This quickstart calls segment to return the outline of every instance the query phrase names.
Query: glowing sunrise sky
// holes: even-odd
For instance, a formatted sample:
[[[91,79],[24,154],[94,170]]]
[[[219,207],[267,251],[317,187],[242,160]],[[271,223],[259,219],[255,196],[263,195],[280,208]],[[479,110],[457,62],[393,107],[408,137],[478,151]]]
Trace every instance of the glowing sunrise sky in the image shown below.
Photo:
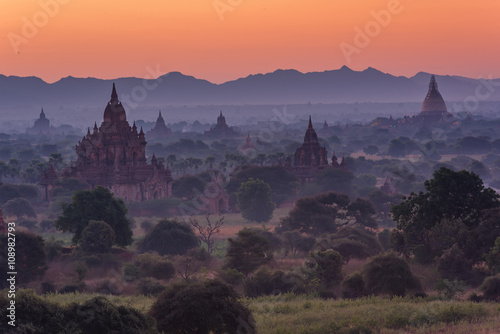
[[[411,76],[420,71],[476,77],[500,77],[500,0],[311,0],[61,0],[58,9],[53,6],[59,0],[0,0],[0,75],[38,76],[51,83],[65,76],[112,78],[131,76],[148,77],[147,68],[160,68],[160,74],[176,71],[218,83],[257,73],[293,68],[303,72],[331,70],[346,65],[356,70],[362,70],[370,66],[395,75]],[[375,22],[372,11],[388,10],[388,6],[396,6],[398,13],[391,14],[389,24],[372,33],[369,44],[358,49],[349,62],[341,51],[341,42],[355,46],[356,27],[362,30]],[[26,21],[30,24],[38,22],[37,31],[26,36]],[[52,3],[52,16],[44,14],[41,3]],[[215,3],[226,4],[228,10],[222,13],[215,8]]]

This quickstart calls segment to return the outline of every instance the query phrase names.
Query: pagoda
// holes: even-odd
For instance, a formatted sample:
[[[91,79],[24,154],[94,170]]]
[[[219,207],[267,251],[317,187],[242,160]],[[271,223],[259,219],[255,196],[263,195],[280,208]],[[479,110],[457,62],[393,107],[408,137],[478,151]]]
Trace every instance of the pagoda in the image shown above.
[[[216,125],[209,130],[204,132],[204,136],[214,138],[231,138],[235,136],[236,136],[236,132],[234,131],[233,127],[229,127],[226,123],[226,120],[222,113],[222,111],[220,111],[220,115],[218,116]]]
[[[347,166],[344,157],[339,165],[335,153],[333,153],[332,164],[329,164],[327,156],[327,151],[325,147],[320,145],[317,134],[313,127],[311,117],[309,115],[309,123],[305,134],[303,143],[296,151],[294,155],[294,163],[292,168],[291,162],[288,158],[285,162],[285,168],[290,168],[299,178],[303,183],[312,181],[316,174],[328,168],[341,168],[347,171]]]
[[[447,121],[449,121],[454,118],[447,110],[445,102],[438,89],[438,86],[434,75],[432,75],[430,80],[428,92],[422,104],[421,112],[415,116],[415,120],[417,123],[430,124],[434,124]]]
[[[149,131],[146,134],[149,139],[162,139],[167,138],[172,136],[172,132],[170,128],[167,127],[160,111],[159,110],[159,114],[154,127]]]
[[[134,122],[132,128],[128,123],[125,110],[118,97],[114,83],[113,85],[111,99],[106,106],[100,127],[95,123],[92,132],[89,128],[86,135],[76,146],[77,160],[75,165],[64,170],[61,177],[65,178],[74,177],[87,184],[92,188],[99,185],[109,188],[116,196],[128,201],[136,202],[154,199],[171,197],[172,178],[170,170],[153,154],[149,165],[145,156],[146,140],[142,127],[139,132]],[[44,194],[48,194],[47,189],[53,185],[53,175],[46,178],[42,177],[41,184],[45,189]]]

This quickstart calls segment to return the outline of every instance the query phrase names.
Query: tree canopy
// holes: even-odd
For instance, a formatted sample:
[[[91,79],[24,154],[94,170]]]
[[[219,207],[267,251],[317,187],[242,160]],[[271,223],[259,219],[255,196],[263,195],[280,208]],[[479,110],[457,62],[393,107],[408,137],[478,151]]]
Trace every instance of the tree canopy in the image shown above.
[[[270,220],[275,207],[275,205],[272,201],[271,187],[262,180],[250,178],[247,182],[242,183],[237,193],[237,198],[238,206],[244,218],[252,221],[261,222],[266,222]]]
[[[191,226],[187,224],[173,220],[163,219],[158,222],[153,229],[151,229],[138,246],[141,252],[155,251],[161,255],[174,255],[185,254],[190,249],[199,246],[199,240],[196,236]]]
[[[236,269],[246,275],[258,268],[260,266],[270,261],[272,258],[271,246],[268,240],[257,231],[253,229],[244,228],[237,233],[237,239],[229,238],[228,241],[229,245],[227,250],[225,267],[229,268]]]
[[[477,262],[482,256],[474,248],[485,246],[472,241],[485,238],[484,233],[491,234],[492,231],[484,231],[483,224],[491,226],[496,224],[488,220],[487,214],[488,210],[500,207],[499,196],[490,188],[485,188],[482,181],[478,175],[464,170],[456,172],[442,166],[440,169],[434,172],[433,178],[424,182],[426,192],[412,193],[399,204],[393,206],[391,210],[392,215],[397,224],[397,229],[393,231],[392,239],[397,249],[407,255],[414,254],[425,262],[441,254],[446,248],[442,247],[446,243],[450,247],[457,242],[467,256]],[[492,247],[495,237],[488,239],[488,247]]]
[[[377,225],[373,216],[375,212],[373,205],[367,200],[359,198],[352,202],[347,195],[330,192],[313,197],[302,198],[297,201],[294,208],[290,211],[289,215],[282,220],[278,231],[283,231],[298,230],[299,232],[318,236],[325,233],[335,233],[339,227],[349,225],[356,225],[368,227],[376,227]]]
[[[15,198],[8,201],[3,205],[3,209],[7,216],[15,216],[19,218],[23,216],[36,218],[37,216],[31,204],[27,199],[23,198]]]
[[[208,280],[203,282],[190,284],[178,283],[171,285],[161,294],[151,308],[149,314],[157,320],[157,330],[167,333],[237,333],[248,334],[255,333],[255,324],[250,311],[239,301],[239,297],[233,288],[217,280]]]
[[[70,204],[62,203],[62,213],[55,222],[56,228],[63,231],[73,232],[74,234],[72,241],[76,244],[80,239],[83,231],[87,226],[91,220],[103,221],[110,225],[115,233],[115,244],[122,246],[126,246],[132,244],[132,233],[129,221],[127,217],[127,209],[122,199],[115,198],[111,192],[106,188],[99,186],[92,190],[75,191]]]
[[[81,246],[85,252],[93,253],[91,252],[99,253],[105,253],[110,251],[115,239],[115,234],[113,230],[110,225],[102,221],[91,220],[88,225],[83,231],[80,241]]]

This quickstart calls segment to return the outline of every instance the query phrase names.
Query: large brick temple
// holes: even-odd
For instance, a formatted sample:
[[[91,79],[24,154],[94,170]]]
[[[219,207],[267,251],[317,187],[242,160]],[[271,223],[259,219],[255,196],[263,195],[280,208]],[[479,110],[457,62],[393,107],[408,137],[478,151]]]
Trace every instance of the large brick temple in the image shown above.
[[[143,201],[153,199],[171,197],[172,178],[169,168],[164,166],[153,154],[149,165],[145,155],[146,139],[142,128],[138,131],[134,121],[132,128],[128,123],[125,110],[118,98],[114,83],[111,98],[105,109],[102,123],[99,128],[95,122],[92,133],[89,128],[86,135],[76,146],[77,160],[75,165],[64,170],[61,177],[65,178],[74,177],[87,184],[92,188],[98,185],[108,187],[116,196],[128,201]],[[49,172],[43,173],[40,183],[44,189],[44,196],[48,199],[50,189],[53,187],[57,176]]]

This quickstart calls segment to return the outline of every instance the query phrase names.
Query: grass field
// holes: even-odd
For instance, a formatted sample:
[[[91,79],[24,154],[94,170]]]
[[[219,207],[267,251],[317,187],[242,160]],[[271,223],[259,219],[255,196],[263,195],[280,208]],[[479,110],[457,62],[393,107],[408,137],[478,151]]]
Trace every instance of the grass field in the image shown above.
[[[337,333],[488,333],[500,333],[500,305],[493,303],[474,303],[462,301],[443,301],[428,299],[418,299],[396,298],[391,300],[376,297],[354,300],[326,300],[308,296],[296,296],[292,294],[263,297],[243,301],[252,311],[259,334],[304,333],[310,334]],[[122,297],[118,296],[106,296],[110,301],[118,305],[133,307],[142,312],[147,312],[155,300],[153,297],[137,296]],[[45,299],[62,305],[66,305],[73,302],[81,303],[99,294],[75,293],[77,294],[48,294]]]

